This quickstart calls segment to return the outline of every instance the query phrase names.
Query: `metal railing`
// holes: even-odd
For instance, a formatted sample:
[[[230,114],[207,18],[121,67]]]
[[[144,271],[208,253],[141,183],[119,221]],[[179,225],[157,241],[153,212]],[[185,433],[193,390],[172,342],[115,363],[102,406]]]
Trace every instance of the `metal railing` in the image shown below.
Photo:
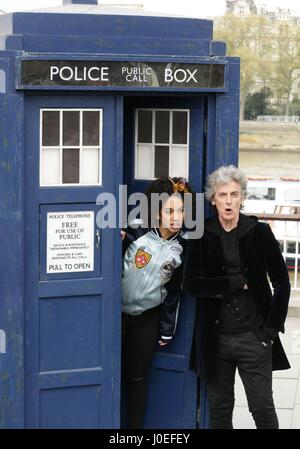
[[[300,214],[291,214],[287,215],[283,214],[268,214],[256,213],[252,215],[256,215],[260,221],[267,222],[271,227],[276,238],[279,241],[282,253],[287,265],[290,277],[292,291],[299,293],[300,291]]]
[[[264,115],[260,115],[259,117],[258,115],[256,120],[259,122],[278,123],[299,123],[300,121],[300,120],[299,116],[279,116],[271,115],[273,116]]]

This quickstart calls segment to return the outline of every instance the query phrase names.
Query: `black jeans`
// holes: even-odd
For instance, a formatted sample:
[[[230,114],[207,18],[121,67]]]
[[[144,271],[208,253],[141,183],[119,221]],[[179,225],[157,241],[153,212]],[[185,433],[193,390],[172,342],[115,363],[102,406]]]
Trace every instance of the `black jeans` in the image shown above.
[[[148,383],[148,373],[150,369],[151,362],[159,337],[159,307],[155,307],[144,312],[140,315],[134,315],[122,314],[122,375],[126,390],[125,394],[127,421],[127,427],[139,429],[143,427],[145,411],[147,403]]]
[[[252,330],[248,332],[234,333],[219,333],[219,344],[217,356],[217,362],[216,377],[215,381],[207,382],[207,391],[210,408],[211,429],[233,429],[232,419],[234,404],[234,385],[236,369],[237,367],[245,389],[249,408],[258,429],[278,429],[278,421],[273,401],[272,384],[272,342],[268,339],[260,340]]]

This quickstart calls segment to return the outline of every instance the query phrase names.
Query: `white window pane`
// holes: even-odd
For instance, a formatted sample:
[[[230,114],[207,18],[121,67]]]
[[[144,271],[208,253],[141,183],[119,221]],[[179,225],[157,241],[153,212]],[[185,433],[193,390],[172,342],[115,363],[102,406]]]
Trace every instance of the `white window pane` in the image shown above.
[[[51,185],[60,184],[60,150],[57,148],[51,148],[43,149],[41,153],[41,185]]]
[[[99,184],[99,148],[86,148],[82,150],[81,157],[81,184]]]
[[[181,146],[183,147],[175,147],[173,146],[170,151],[170,176],[173,177],[183,177],[188,178],[188,152],[187,147]]]
[[[153,150],[152,145],[138,145],[137,150],[137,158],[136,165],[137,169],[136,172],[136,177],[140,179],[149,179],[153,178],[154,174],[153,171]]]

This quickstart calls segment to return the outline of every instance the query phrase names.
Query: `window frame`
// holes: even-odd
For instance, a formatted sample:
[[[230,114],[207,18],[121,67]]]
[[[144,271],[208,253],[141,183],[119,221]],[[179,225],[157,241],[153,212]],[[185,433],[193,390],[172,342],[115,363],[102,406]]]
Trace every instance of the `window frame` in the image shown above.
[[[169,147],[169,168],[168,172],[170,173],[172,162],[172,147],[176,147],[180,148],[185,147],[186,149],[186,164],[187,170],[186,179],[190,178],[189,177],[189,160],[190,138],[190,116],[191,110],[184,108],[136,108],[135,112],[134,149],[134,178],[137,180],[149,180],[149,181],[157,179],[154,175],[155,171],[155,147],[160,146]],[[187,112],[187,139],[186,144],[175,144],[172,142],[173,138],[173,112]],[[152,177],[144,177],[138,176],[137,169],[138,171],[138,151],[139,145],[143,145],[151,147],[152,157]],[[138,125],[139,127],[138,115],[139,111],[152,111],[152,142],[138,142]],[[156,117],[156,112],[158,111],[169,112],[169,143],[164,143],[156,142],[155,139]]]
[[[103,108],[40,108],[40,125],[39,134],[40,138],[39,147],[39,185],[41,188],[62,187],[66,188],[69,187],[88,187],[101,186],[103,181]],[[43,152],[48,150],[46,149],[59,149],[59,161],[60,159],[59,176],[60,182],[53,184],[42,183],[42,172]],[[98,171],[99,181],[96,183],[82,183],[82,154],[85,149],[98,149],[99,159]],[[79,149],[79,183],[63,183],[63,149]],[[56,145],[51,146],[43,145],[43,112],[59,112],[59,145],[55,146]],[[83,145],[83,112],[99,112],[99,142],[98,146],[94,145]],[[79,112],[79,145],[63,145],[63,112]]]

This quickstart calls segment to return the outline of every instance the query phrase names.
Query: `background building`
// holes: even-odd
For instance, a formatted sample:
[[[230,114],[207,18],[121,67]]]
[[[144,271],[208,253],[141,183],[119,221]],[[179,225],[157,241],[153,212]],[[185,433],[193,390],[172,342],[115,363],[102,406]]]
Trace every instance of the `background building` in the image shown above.
[[[243,17],[251,15],[260,15],[265,16],[274,21],[292,22],[299,21],[299,14],[290,10],[291,9],[277,7],[270,9],[267,4],[261,1],[257,0],[226,0],[226,14],[232,14],[238,16]]]

